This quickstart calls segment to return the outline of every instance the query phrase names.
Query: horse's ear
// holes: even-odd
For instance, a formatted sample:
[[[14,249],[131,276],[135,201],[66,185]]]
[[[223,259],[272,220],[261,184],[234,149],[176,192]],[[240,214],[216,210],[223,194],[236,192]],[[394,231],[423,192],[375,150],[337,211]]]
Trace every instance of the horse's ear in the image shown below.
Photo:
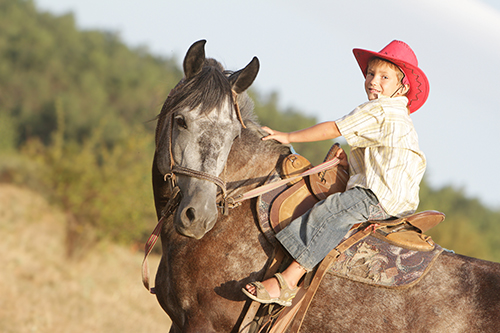
[[[206,40],[199,40],[191,45],[185,56],[183,64],[184,73],[186,80],[194,76],[202,70],[205,59],[205,48]]]
[[[258,73],[260,65],[258,58],[254,57],[250,63],[243,69],[236,72],[232,74],[229,78],[232,88],[238,95],[248,89],[255,79]]]

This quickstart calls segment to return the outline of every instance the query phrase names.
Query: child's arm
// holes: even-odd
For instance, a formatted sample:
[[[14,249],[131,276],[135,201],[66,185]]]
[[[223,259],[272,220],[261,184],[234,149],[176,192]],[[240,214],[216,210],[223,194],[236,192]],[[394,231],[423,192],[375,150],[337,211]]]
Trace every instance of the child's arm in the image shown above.
[[[305,142],[309,142],[327,140],[336,138],[342,135],[341,134],[335,122],[333,121],[330,121],[317,124],[308,128],[293,132],[288,133],[276,131],[264,126],[263,129],[271,135],[261,138],[264,140],[274,139],[282,143]]]

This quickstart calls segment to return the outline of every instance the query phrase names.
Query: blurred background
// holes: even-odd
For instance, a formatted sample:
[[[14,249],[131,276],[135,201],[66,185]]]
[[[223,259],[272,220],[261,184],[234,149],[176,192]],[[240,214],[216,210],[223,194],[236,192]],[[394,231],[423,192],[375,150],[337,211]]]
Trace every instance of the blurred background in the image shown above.
[[[169,320],[140,281],[141,248],[155,224],[150,172],[154,146],[155,119],[168,93],[182,76],[181,65],[186,50],[198,39],[207,39],[206,54],[222,62],[230,70],[242,69],[255,55],[261,60],[261,70],[251,90],[260,123],[285,132],[307,127],[320,121],[335,120],[366,100],[362,75],[352,54],[353,47],[378,51],[394,39],[404,40],[413,48],[432,88],[427,103],[412,116],[429,165],[421,189],[421,210],[433,209],[446,213],[446,221],[429,233],[437,243],[458,253],[500,263],[500,182],[498,150],[500,114],[497,100],[498,62],[500,55],[500,4],[497,0],[319,1],[253,1],[248,3],[225,0],[206,1],[122,0],[0,0],[0,225],[2,264],[0,280],[0,332],[138,332],[156,329],[168,331]],[[315,164],[321,163],[332,142],[294,145],[295,149]],[[156,268],[157,254],[150,266]]]

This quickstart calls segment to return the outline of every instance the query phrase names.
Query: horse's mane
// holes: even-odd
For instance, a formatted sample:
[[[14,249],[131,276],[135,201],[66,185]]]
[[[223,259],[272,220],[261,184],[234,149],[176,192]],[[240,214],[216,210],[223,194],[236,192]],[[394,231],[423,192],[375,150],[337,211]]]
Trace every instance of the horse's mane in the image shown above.
[[[164,104],[159,117],[162,117],[173,112],[174,110],[186,108],[193,109],[200,107],[201,114],[207,114],[216,107],[228,100],[232,101],[232,94],[230,82],[227,78],[228,74],[233,73],[224,70],[223,66],[217,61],[211,58],[207,58],[200,72],[188,79],[183,78],[170,93]]]

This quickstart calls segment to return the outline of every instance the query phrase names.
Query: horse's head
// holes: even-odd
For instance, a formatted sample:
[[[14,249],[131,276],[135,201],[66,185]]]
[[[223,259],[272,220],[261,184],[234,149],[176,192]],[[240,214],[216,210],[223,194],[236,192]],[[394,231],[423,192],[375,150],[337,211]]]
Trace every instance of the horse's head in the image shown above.
[[[243,124],[236,100],[237,96],[242,93],[252,84],[259,70],[259,63],[256,57],[243,69],[232,73],[225,72],[222,66],[215,60],[206,58],[204,48],[206,41],[202,40],[195,43],[189,48],[183,63],[184,77],[172,91],[166,101],[159,116],[156,132],[156,166],[163,175],[175,175],[182,197],[174,217],[175,229],[183,235],[199,239],[214,226],[218,216],[218,212],[216,200],[218,191],[225,187],[219,176],[223,173],[233,141],[240,135]]]

